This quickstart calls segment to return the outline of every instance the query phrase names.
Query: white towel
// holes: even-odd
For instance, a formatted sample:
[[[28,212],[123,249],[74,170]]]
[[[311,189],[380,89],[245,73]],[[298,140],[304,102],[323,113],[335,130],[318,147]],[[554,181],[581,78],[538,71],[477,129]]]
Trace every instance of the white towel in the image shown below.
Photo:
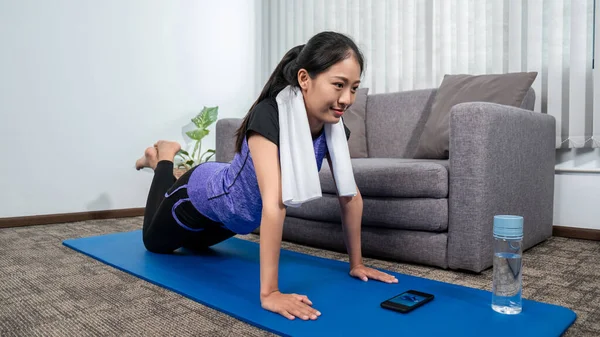
[[[302,94],[298,88],[288,86],[277,95],[276,100],[278,105],[280,133],[279,142],[283,202],[286,206],[299,207],[305,202],[322,197],[320,181],[315,158],[315,154],[306,110]],[[344,126],[341,117],[339,122],[335,124],[325,124],[324,130],[330,157],[332,161],[333,173],[339,196],[357,196],[356,188]]]

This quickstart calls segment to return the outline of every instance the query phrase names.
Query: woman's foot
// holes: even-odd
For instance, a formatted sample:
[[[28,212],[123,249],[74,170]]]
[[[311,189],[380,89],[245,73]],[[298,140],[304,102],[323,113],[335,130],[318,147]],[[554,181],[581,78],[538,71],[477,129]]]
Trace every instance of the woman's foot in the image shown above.
[[[156,148],[154,147],[148,147],[145,151],[143,156],[137,160],[135,165],[136,169],[136,170],[140,170],[144,168],[148,167],[154,170],[155,169],[158,162],[158,153]]]
[[[178,142],[170,141],[160,140],[153,146],[157,149],[158,155],[158,161],[162,161],[165,160],[170,161],[174,161],[175,155],[181,150],[181,146]]]

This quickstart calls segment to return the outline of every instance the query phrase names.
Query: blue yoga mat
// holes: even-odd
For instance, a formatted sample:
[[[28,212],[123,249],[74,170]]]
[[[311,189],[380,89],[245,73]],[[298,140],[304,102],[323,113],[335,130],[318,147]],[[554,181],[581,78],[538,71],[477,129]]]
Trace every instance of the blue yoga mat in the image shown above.
[[[576,320],[576,313],[566,308],[524,299],[522,314],[511,316],[496,313],[490,308],[491,292],[391,272],[399,279],[399,284],[387,284],[375,281],[364,282],[349,276],[347,263],[284,250],[281,251],[279,284],[282,292],[293,292],[307,295],[322,314],[316,321],[290,320],[261,308],[259,298],[259,246],[255,243],[235,238],[224,241],[202,254],[182,250],[170,255],[155,254],[147,251],[142,244],[142,232],[137,231],[66,240],[64,245],[133,275],[175,292],[258,327],[280,335],[301,336],[369,336],[377,335],[404,336],[559,336]],[[417,290],[436,295],[433,301],[407,314],[402,314],[380,308],[381,302],[409,289]]]

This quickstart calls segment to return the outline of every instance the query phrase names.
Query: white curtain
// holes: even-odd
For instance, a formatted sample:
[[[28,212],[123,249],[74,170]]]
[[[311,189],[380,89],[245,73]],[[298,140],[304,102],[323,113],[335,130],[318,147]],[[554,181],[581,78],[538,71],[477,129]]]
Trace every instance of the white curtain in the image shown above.
[[[596,70],[591,70],[594,51],[594,11],[596,12],[595,39],[595,56],[599,55],[600,28],[600,6],[594,6],[594,0],[333,0],[263,0],[261,13],[262,33],[261,79],[264,83],[285,52],[294,46],[305,43],[313,35],[324,30],[331,30],[347,34],[355,40],[364,53],[367,62],[362,87],[370,87],[370,93],[379,93],[438,87],[444,75],[461,73],[478,74],[537,71],[539,75],[533,85],[537,96],[535,110],[553,115],[557,120],[556,147],[600,147],[600,72],[596,56]]]

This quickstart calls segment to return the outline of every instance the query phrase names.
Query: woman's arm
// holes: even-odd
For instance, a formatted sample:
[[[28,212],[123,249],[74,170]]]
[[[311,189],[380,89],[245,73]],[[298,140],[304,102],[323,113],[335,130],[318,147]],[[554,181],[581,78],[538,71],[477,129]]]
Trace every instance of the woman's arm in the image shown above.
[[[364,266],[362,259],[361,238],[361,230],[363,207],[363,200],[357,185],[357,195],[352,197],[338,196],[341,210],[342,226],[344,234],[344,239],[350,262],[350,275],[366,282],[369,278],[374,279],[389,283],[398,283],[397,279],[393,276],[371,268]],[[327,154],[327,158],[332,175],[333,175],[333,168],[330,157]]]
[[[253,133],[248,139],[248,144],[250,152],[252,156],[262,200],[262,211],[260,241],[260,282],[261,286],[260,293],[261,297],[266,296],[273,292],[278,290],[278,264],[281,245],[283,224],[286,212],[285,208],[282,202],[280,165],[278,155],[278,147],[273,143],[262,136]]]
[[[342,212],[341,215],[342,219],[344,236],[345,242],[349,256],[350,266],[352,268],[363,264],[362,258],[361,241],[361,226],[363,207],[363,200],[357,186],[357,195],[353,197],[339,197],[339,201]]]
[[[254,165],[262,200],[262,214],[260,232],[260,297],[263,308],[280,314],[290,319],[297,317],[305,320],[316,319],[321,313],[310,307],[312,303],[306,295],[290,294],[283,294],[279,291],[278,280],[278,268],[282,237],[283,225],[286,213],[285,207],[282,201],[281,182],[281,177],[278,148],[275,144],[259,134],[253,133],[248,137],[248,144]]]
[[[363,208],[363,200],[357,185],[357,195],[353,197],[339,196],[338,198],[341,210],[341,215],[344,235],[344,239],[350,261],[350,269],[363,264],[361,246],[361,227]],[[329,155],[327,155],[327,160],[333,176],[333,167]]]

